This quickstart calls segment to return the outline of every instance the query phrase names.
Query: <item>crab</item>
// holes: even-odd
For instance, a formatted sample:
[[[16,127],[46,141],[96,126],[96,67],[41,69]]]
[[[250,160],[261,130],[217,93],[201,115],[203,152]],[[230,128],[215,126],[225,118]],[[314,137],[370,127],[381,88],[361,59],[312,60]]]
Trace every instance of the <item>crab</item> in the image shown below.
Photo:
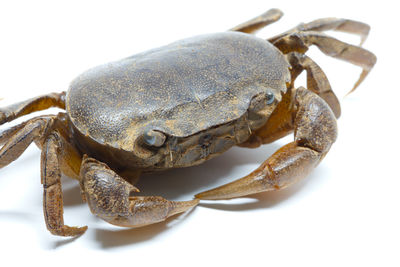
[[[66,92],[48,94],[17,103],[0,109],[0,125],[33,112],[55,107],[66,110],[57,114],[38,116],[4,130],[0,135],[0,169],[17,159],[33,141],[41,150],[41,181],[44,190],[43,201],[44,217],[47,228],[52,234],[62,236],[75,236],[85,233],[87,226],[75,227],[64,225],[61,175],[65,175],[79,181],[82,197],[88,204],[92,213],[115,226],[137,227],[160,222],[171,216],[191,209],[204,199],[209,200],[229,199],[267,191],[282,189],[307,176],[327,154],[337,137],[337,119],[340,115],[340,105],[323,71],[312,59],[304,54],[314,44],[325,54],[360,66],[363,70],[352,91],[363,81],[376,62],[375,55],[359,46],[346,43],[325,34],[328,29],[360,35],[363,44],[369,32],[369,26],[361,22],[345,19],[327,18],[300,25],[288,31],[266,40],[255,36],[256,31],[278,20],[283,13],[275,8],[235,27],[226,32],[202,35],[185,39],[88,70],[73,80]],[[190,201],[171,201],[159,196],[137,196],[135,183],[141,174],[197,165],[213,158],[234,146],[253,148],[269,143],[294,132],[294,141],[282,147],[249,175],[217,188],[199,193]],[[304,69],[307,73],[307,88],[294,86],[294,81]]]

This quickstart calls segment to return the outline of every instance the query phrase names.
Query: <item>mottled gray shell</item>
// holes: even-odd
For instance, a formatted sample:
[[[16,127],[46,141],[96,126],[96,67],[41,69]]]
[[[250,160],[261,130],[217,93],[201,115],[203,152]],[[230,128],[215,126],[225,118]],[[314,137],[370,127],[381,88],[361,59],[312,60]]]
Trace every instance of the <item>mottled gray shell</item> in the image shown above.
[[[67,94],[67,111],[75,127],[82,133],[101,143],[129,151],[133,150],[132,141],[149,129],[157,130],[171,136],[185,137],[210,128],[236,120],[246,112],[253,97],[271,90],[277,95],[286,90],[286,84],[289,80],[288,64],[281,53],[267,41],[244,33],[227,32],[199,36],[186,39],[114,62],[96,67],[85,72],[73,81]]]

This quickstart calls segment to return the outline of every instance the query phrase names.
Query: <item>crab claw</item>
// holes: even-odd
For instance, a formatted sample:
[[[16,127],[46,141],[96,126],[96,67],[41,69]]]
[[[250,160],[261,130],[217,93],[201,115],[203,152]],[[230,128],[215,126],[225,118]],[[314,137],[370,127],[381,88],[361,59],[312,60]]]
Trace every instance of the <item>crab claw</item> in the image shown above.
[[[85,157],[82,163],[81,170],[81,186],[83,194],[93,214],[110,223],[118,226],[133,227],[139,227],[162,221],[169,217],[186,211],[197,205],[199,201],[198,199],[187,201],[171,201],[159,196],[132,196],[131,194],[138,191],[138,189],[126,181],[112,170],[105,164],[98,161],[92,158]]]
[[[130,197],[129,199],[130,201],[128,211],[125,216],[120,217],[116,217],[111,220],[108,220],[109,223],[120,226],[131,227],[139,227],[147,225],[154,223],[163,221],[169,217],[186,211],[192,208],[198,204],[199,200],[197,199],[192,200],[188,201],[170,201],[162,197],[158,196],[146,196],[144,197],[139,196],[135,197]]]
[[[208,200],[218,200],[229,199],[241,196],[244,196],[262,191],[274,190],[275,189],[272,185],[270,188],[264,184],[260,178],[262,177],[262,172],[258,173],[254,172],[253,173],[243,178],[221,186],[207,191],[205,191],[195,195],[195,198],[199,199]]]

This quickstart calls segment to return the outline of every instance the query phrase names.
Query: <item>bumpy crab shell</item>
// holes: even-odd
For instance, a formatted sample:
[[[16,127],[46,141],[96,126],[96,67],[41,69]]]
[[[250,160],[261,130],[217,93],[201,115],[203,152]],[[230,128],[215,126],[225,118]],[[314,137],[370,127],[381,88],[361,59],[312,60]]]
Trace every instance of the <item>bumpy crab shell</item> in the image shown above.
[[[272,90],[279,97],[281,91],[285,92],[290,76],[287,63],[280,51],[265,40],[246,34],[234,32],[223,33],[203,35],[183,40],[158,48],[88,70],[73,81],[67,94],[67,103],[66,108],[73,124],[81,133],[101,144],[106,144],[115,148],[132,151],[134,141],[147,130],[156,130],[175,137],[186,137],[219,125],[228,123],[238,119],[248,110],[251,101],[255,96]]]

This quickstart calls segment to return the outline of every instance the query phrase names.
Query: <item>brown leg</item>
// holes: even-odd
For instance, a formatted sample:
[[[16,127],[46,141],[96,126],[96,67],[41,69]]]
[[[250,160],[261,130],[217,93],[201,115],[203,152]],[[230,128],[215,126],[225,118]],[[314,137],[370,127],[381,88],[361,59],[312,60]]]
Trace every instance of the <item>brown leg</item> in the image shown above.
[[[65,138],[67,137],[67,130],[63,122],[65,119],[66,113],[59,113],[57,116],[51,115],[36,117],[19,124],[4,131],[0,135],[0,146],[4,145],[0,150],[0,169],[18,158],[29,145],[30,145],[34,140],[41,150],[46,134],[50,133],[52,129],[57,128],[57,131],[63,135],[63,148],[60,154],[62,172],[72,178],[78,179],[81,160],[81,156],[74,146],[67,142]]]
[[[340,59],[361,67],[363,70],[358,80],[355,84],[353,88],[349,93],[355,90],[368,74],[376,62],[376,56],[370,52],[358,46],[356,46],[342,42],[334,38],[318,32],[306,31],[308,32],[298,32],[287,35],[272,43],[285,54],[293,52],[305,53],[311,45],[315,45],[324,53],[329,56]]]
[[[0,125],[5,124],[3,123],[9,122],[19,117],[38,111],[50,108],[51,107],[58,107],[65,110],[65,92],[60,93],[53,93],[37,97],[21,102],[2,108],[0,108]]]
[[[0,150],[0,169],[6,166],[18,158],[26,149],[32,142],[42,137],[48,128],[48,126],[52,124],[54,118],[50,117],[40,117],[29,120],[6,131],[1,135],[0,139],[0,143],[4,143]]]
[[[296,32],[313,31],[321,32],[326,31],[332,30],[337,31],[359,35],[361,39],[360,45],[362,45],[368,36],[370,29],[369,25],[361,22],[352,20],[336,18],[325,18],[321,19],[318,19],[311,22],[305,24],[303,23],[292,29],[283,33],[268,39],[270,42],[274,42],[279,39],[285,36]]]
[[[62,193],[60,180],[61,176],[61,170],[68,175],[77,176],[75,173],[79,173],[80,159],[78,152],[69,144],[56,132],[52,132],[57,120],[57,116],[43,116],[31,119],[7,130],[0,135],[0,143],[4,144],[0,151],[0,168],[4,167],[18,158],[32,142],[36,142],[42,150],[41,161],[41,178],[44,189],[44,214],[47,227],[52,234],[64,236],[71,236],[80,234],[84,232],[86,228],[69,227],[64,225],[63,220],[63,214]],[[79,160],[79,165],[76,164]]]
[[[81,178],[81,186],[82,192],[93,214],[114,225],[129,227],[138,227],[162,221],[171,216],[186,211],[198,204],[198,200],[185,201],[183,202],[170,201],[158,196],[131,196],[131,192],[138,192],[137,188],[127,182],[107,166],[107,165],[96,160],[85,156],[82,162],[81,170],[80,174]]]
[[[232,31],[237,31],[251,34],[264,27],[277,21],[281,18],[283,14],[280,10],[276,9],[271,9],[266,12],[252,19],[233,28],[229,30]]]
[[[64,225],[63,214],[63,203],[61,183],[61,174],[59,154],[60,154],[63,147],[63,140],[57,132],[54,132],[48,136],[42,147],[41,164],[41,180],[44,188],[43,201],[44,216],[47,228],[52,234],[62,236],[74,236],[82,234],[87,230],[87,226],[81,227],[72,227]]]
[[[315,93],[327,102],[337,118],[339,118],[341,113],[339,101],[336,96],[332,90],[329,82],[325,74],[321,68],[311,59],[305,55],[295,52],[287,54],[288,61],[292,67],[291,72],[292,82],[292,86],[295,79],[299,76],[304,69],[307,73],[307,89],[308,89]]]
[[[335,116],[325,101],[312,92],[304,88],[300,88],[295,91],[293,107],[289,112],[292,116],[294,127],[295,137],[295,141],[283,147],[276,152],[257,169],[245,177],[228,184],[222,186],[196,195],[196,198],[213,200],[220,199],[228,199],[266,191],[276,190],[284,188],[307,176],[320,161],[329,150],[331,146],[336,139],[337,133],[337,128]]]
[[[3,132],[0,133],[0,146],[5,144],[8,140],[18,132],[25,127],[26,123],[30,121],[26,121],[26,122],[21,123],[3,131]]]

